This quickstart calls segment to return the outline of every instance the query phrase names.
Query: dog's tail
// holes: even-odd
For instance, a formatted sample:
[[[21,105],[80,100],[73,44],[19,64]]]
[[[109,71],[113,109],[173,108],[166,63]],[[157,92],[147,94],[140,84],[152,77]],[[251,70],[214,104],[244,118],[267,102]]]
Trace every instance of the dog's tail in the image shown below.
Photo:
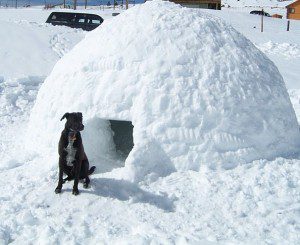
[[[97,167],[93,166],[89,169],[88,175],[89,175],[93,174],[96,168]]]

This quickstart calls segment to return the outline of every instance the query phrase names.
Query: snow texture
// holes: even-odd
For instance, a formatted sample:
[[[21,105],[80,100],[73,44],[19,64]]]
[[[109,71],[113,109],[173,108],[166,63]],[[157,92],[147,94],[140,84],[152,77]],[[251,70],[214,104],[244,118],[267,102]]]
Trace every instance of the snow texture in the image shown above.
[[[299,58],[300,56],[300,51],[298,46],[294,44],[286,43],[274,43],[271,41],[267,42],[260,45],[257,45],[258,48],[265,53],[268,54],[282,55],[285,59],[289,59],[290,57]]]
[[[166,169],[158,172],[164,176],[176,170],[198,170],[201,165],[207,165],[212,169],[230,169],[257,159],[271,159],[292,154],[298,151],[299,143],[299,135],[298,124],[282,77],[273,63],[247,39],[230,26],[218,19],[198,11],[184,8],[170,2],[152,1],[131,9],[119,16],[108,20],[94,31],[87,34],[85,38],[56,64],[51,74],[45,81],[40,90],[30,118],[29,127],[31,137],[30,148],[36,150],[56,148],[59,132],[64,126],[58,119],[66,112],[79,111],[83,113],[87,131],[82,134],[89,158],[98,163],[104,157],[114,156],[112,137],[107,119],[128,120],[134,124],[134,150],[124,163],[131,180],[139,181],[159,166]],[[155,150],[155,157],[147,153],[146,147]]]
[[[0,52],[0,56],[3,60],[0,66],[0,74],[5,78],[17,77],[18,78],[26,77],[27,73],[31,76],[47,76],[53,68],[53,66],[58,60],[61,57],[83,37],[84,33],[82,30],[73,29],[65,27],[55,27],[51,25],[43,23],[38,23],[34,21],[18,20],[13,21],[3,20],[0,19],[0,23],[1,27],[0,32],[1,39]],[[11,41],[13,40],[23,40],[21,41]]]

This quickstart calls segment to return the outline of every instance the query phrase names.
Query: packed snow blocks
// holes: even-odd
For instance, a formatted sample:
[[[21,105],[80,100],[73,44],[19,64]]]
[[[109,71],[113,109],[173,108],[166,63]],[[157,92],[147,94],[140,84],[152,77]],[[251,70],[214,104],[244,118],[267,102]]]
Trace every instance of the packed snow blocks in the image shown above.
[[[106,20],[100,27],[87,34],[85,39],[59,61],[40,89],[29,121],[30,147],[43,155],[43,149],[55,150],[63,125],[59,120],[65,112],[79,111],[83,113],[85,125],[83,136],[84,144],[89,157],[101,170],[101,161],[120,157],[115,140],[116,135],[111,124],[111,120],[132,123],[131,132],[126,131],[118,144],[125,142],[125,170],[132,181],[141,181],[147,176],[153,178],[167,175],[176,170],[198,170],[202,165],[212,169],[227,169],[262,158],[270,159],[295,153],[299,148],[299,133],[298,124],[282,77],[273,63],[248,40],[229,25],[196,9],[188,9],[166,1],[149,1],[144,4],[136,6],[114,18]]]

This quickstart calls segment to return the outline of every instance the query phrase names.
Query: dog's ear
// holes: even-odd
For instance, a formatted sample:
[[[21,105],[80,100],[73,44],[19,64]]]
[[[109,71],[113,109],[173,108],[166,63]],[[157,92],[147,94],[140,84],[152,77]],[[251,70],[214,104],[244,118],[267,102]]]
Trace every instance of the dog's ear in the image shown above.
[[[61,121],[66,118],[67,119],[68,119],[69,113],[65,113],[61,119],[59,120]]]

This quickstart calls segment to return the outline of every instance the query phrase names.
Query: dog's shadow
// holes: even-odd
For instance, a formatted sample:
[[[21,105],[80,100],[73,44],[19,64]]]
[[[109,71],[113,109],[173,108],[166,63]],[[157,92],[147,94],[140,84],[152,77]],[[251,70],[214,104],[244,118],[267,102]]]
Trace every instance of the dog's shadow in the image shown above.
[[[174,212],[175,210],[174,201],[176,200],[175,198],[171,199],[165,195],[160,195],[151,193],[140,188],[138,185],[125,180],[121,180],[105,178],[92,178],[92,188],[88,190],[81,190],[82,193],[86,193],[93,194],[104,197],[108,197],[120,200],[121,201],[126,201],[130,200],[133,203],[147,203],[163,210],[167,212]]]

